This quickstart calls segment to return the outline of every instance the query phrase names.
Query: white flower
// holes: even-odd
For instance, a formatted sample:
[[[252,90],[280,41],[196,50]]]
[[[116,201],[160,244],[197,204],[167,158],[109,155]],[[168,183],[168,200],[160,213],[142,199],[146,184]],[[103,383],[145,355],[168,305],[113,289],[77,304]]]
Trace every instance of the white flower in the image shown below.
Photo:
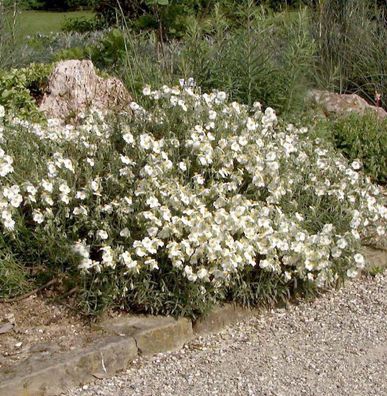
[[[187,169],[187,167],[185,163],[183,162],[179,162],[178,167],[179,165],[180,171],[181,169],[184,173]]]
[[[356,267],[362,269],[364,268],[365,264],[365,260],[363,255],[359,253],[358,253],[354,255],[354,259],[356,263]]]
[[[10,202],[11,206],[15,207],[13,208],[18,208],[22,202],[23,200],[22,196],[19,194],[15,194],[11,197]]]
[[[130,107],[133,111],[137,111],[141,108],[137,103],[133,101],[134,102],[131,102],[129,106],[130,106]]]
[[[127,165],[131,164],[133,163],[130,158],[126,156],[120,155],[121,162]]]
[[[201,268],[197,273],[197,277],[200,279],[203,279],[207,277],[208,276],[208,272],[205,268]]]
[[[84,270],[86,271],[93,267],[93,261],[91,259],[87,258],[83,258],[80,263],[78,267],[80,270]]]
[[[120,231],[120,236],[123,237],[128,237],[130,236],[130,232],[128,228],[125,228]]]
[[[227,98],[227,94],[225,92],[221,91],[219,91],[216,96],[217,100],[221,102],[224,102]]]
[[[147,85],[142,89],[144,90],[142,92],[144,96],[149,96],[151,93],[151,89],[149,85]]]
[[[79,241],[75,243],[73,247],[73,250],[82,257],[88,259],[89,257],[89,246],[85,245],[83,242]]]
[[[246,124],[247,129],[250,131],[255,131],[257,129],[258,125],[251,117],[248,117]]]
[[[36,223],[40,224],[43,223],[44,219],[44,217],[42,213],[38,210],[34,210],[33,213],[33,219]]]
[[[86,191],[78,191],[76,194],[76,199],[83,200],[85,200],[87,196],[88,195],[84,192]]]
[[[126,251],[119,256],[119,257],[121,261],[128,269],[132,269],[137,267],[137,261],[132,259],[132,258],[129,252]]]
[[[231,150],[232,150],[236,152],[240,151],[240,147],[238,143],[236,141],[232,143],[231,146]]]
[[[154,259],[147,259],[149,260],[145,260],[144,264],[148,266],[151,269],[149,270],[159,269],[157,261]]]
[[[357,170],[361,169],[362,165],[360,161],[356,160],[354,161],[353,161],[351,165],[354,170]]]
[[[287,271],[285,271],[284,274],[284,279],[286,282],[290,280],[291,280],[292,276],[291,278],[291,273]]]
[[[274,151],[270,151],[272,152],[267,153],[266,158],[267,161],[272,162],[270,161],[275,161],[275,160],[277,157],[276,153]]]
[[[209,119],[211,120],[215,120],[217,116],[217,115],[216,111],[212,110],[209,110]]]
[[[153,196],[150,197],[146,200],[147,206],[148,204],[150,208],[155,208],[160,206],[160,204],[157,198]]]
[[[134,139],[133,135],[129,132],[125,132],[127,133],[123,134],[123,138],[126,143],[130,145],[132,145],[134,143]]]
[[[336,244],[337,244],[337,247],[341,249],[345,249],[348,245],[347,241],[343,238],[342,238],[338,240]]]
[[[140,148],[141,146],[144,150],[148,150],[152,147],[153,141],[149,134],[143,134],[141,135],[140,136]]]
[[[64,167],[70,171],[74,173],[74,169],[72,163],[70,159],[64,159],[63,164]]]
[[[66,203],[64,204],[69,204],[70,200],[69,196],[66,194],[61,194],[60,197],[61,202]]]
[[[184,272],[189,281],[195,282],[197,278],[197,275],[193,273],[192,268],[191,266],[186,265],[184,269]]]
[[[53,191],[53,185],[52,183],[45,180],[43,180],[41,184],[44,190],[50,193]]]
[[[339,248],[334,247],[333,249],[332,247],[331,254],[333,258],[339,258],[341,256],[342,252]]]
[[[351,268],[347,270],[347,276],[350,278],[354,278],[358,275],[358,271],[354,268]]]
[[[1,104],[0,106],[0,118],[3,118],[5,115],[5,109]]]
[[[59,191],[61,191],[64,195],[68,195],[71,191],[71,190],[66,183],[62,183],[59,187]]]
[[[97,234],[96,234],[99,239],[104,240],[108,239],[108,233],[104,230],[99,230],[98,229]]]
[[[75,207],[73,210],[73,214],[76,215],[82,215],[87,216],[88,212],[86,208],[82,206],[78,207]]]
[[[97,181],[93,180],[92,182],[91,180],[90,186],[93,191],[96,192],[99,190],[99,185]]]
[[[12,217],[11,213],[7,210],[3,210],[2,213],[2,219],[4,227],[10,231],[13,231],[15,227],[15,222],[12,218]]]

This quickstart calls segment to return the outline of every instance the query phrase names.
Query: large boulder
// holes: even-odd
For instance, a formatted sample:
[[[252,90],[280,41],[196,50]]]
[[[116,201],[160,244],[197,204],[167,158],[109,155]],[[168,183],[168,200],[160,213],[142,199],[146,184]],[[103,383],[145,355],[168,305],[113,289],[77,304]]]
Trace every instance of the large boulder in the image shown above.
[[[72,120],[76,120],[80,113],[84,112],[91,108],[97,109],[103,112],[114,111],[130,111],[129,105],[132,100],[130,95],[120,80],[116,78],[103,78],[97,75],[92,62],[88,60],[67,60],[58,62],[49,79],[47,89],[40,105],[40,110],[44,112],[48,118],[55,118],[67,122]]]
[[[368,104],[366,100],[355,94],[339,94],[326,91],[316,90],[310,90],[308,97],[311,102],[321,108],[326,116],[333,114],[340,115],[344,115],[350,112],[354,112],[359,114],[363,114],[367,111],[374,112],[379,118],[383,119],[387,117],[387,112],[382,107],[378,107]]]

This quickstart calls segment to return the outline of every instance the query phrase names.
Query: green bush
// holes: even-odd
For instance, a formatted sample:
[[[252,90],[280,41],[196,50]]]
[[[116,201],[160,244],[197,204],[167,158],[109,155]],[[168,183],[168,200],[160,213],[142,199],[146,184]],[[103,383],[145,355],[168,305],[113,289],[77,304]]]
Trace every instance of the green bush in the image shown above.
[[[28,68],[5,70],[0,70],[0,105],[4,106],[7,111],[13,112],[24,118],[31,119],[36,121],[40,121],[45,117],[38,111],[38,104],[43,95],[45,87],[48,77],[52,70],[52,65],[32,64]]]
[[[65,32],[71,32],[84,33],[99,30],[103,28],[103,24],[97,18],[89,17],[71,17],[66,19],[62,25],[61,30]]]
[[[367,181],[328,145],[309,136],[307,129],[283,125],[270,107],[262,113],[259,102],[250,107],[227,101],[227,93],[220,91],[205,94],[191,81],[181,82],[184,87],[164,87],[154,91],[148,85],[143,89],[145,108],[134,102],[130,107],[133,113],[119,119],[102,118],[101,114],[91,113],[73,128],[58,125],[38,126],[13,119],[0,107],[3,130],[0,161],[1,204],[0,223],[4,244],[15,259],[27,269],[32,265],[40,265],[43,272],[61,277],[65,284],[78,286],[80,303],[85,313],[94,314],[109,306],[118,306],[137,311],[198,317],[216,303],[231,300],[247,304],[270,303],[333,285],[348,276],[353,278],[364,265],[364,257],[357,253],[361,238],[384,233],[387,215],[377,197],[378,189]]]
[[[355,114],[351,114],[347,116],[338,118],[334,120],[321,122],[318,128],[323,137],[332,141],[338,149],[340,149],[350,161],[358,160],[363,164],[364,172],[371,177],[372,180],[381,184],[387,184],[387,120],[382,120],[372,113],[368,113],[363,116]]]

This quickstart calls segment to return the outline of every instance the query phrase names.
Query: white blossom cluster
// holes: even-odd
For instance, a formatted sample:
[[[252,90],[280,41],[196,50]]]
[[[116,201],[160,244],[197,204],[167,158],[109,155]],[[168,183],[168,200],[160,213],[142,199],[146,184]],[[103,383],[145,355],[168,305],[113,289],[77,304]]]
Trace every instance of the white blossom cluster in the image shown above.
[[[0,131],[0,216],[4,234],[17,237],[27,228],[34,234],[55,238],[59,234],[68,240],[68,247],[79,259],[79,269],[87,273],[103,273],[108,269],[125,276],[142,271],[158,271],[163,264],[174,268],[190,281],[226,285],[235,273],[243,273],[243,269],[251,266],[282,276],[284,280],[307,279],[321,287],[334,282],[342,272],[353,278],[365,264],[364,257],[356,250],[360,240],[371,232],[383,235],[386,229],[387,210],[380,202],[378,188],[362,175],[360,161],[350,164],[340,155],[319,141],[309,138],[307,128],[297,128],[292,125],[282,127],[273,109],[268,108],[263,112],[259,103],[250,108],[235,102],[229,103],[225,92],[200,94],[193,84],[182,83],[180,87],[144,88],[143,94],[151,104],[147,110],[133,101],[130,119],[117,125],[94,113],[86,117],[81,125],[63,127],[51,119],[46,126],[34,125],[14,118],[5,122]],[[0,106],[0,118],[6,117]],[[19,148],[22,140],[25,148]]]

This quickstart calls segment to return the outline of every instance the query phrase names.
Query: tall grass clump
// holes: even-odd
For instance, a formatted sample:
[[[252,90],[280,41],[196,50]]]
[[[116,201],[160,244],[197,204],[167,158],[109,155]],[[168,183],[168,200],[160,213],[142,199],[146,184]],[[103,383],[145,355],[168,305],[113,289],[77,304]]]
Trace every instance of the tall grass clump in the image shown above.
[[[12,58],[14,51],[16,43],[17,13],[18,11],[17,5],[17,1],[13,1],[12,3],[0,0],[0,69],[8,67],[11,62],[12,64]]]
[[[302,110],[306,90],[311,86],[313,67],[315,60],[315,46],[309,30],[310,16],[306,8],[296,11],[286,10],[277,14],[263,6],[256,6],[252,0],[247,0],[233,6],[233,19],[228,15],[225,3],[220,3],[211,8],[211,12],[192,19],[178,39],[167,36],[161,38],[158,32],[152,29],[139,31],[125,19],[124,10],[118,8],[116,12],[121,25],[107,31],[96,45],[62,51],[57,58],[89,58],[100,68],[117,75],[125,81],[127,86],[135,96],[140,93],[143,85],[149,83],[157,86],[171,83],[181,77],[188,78],[193,77],[204,90],[223,89],[229,91],[230,98],[250,105],[258,99],[266,106],[275,106],[278,111],[284,113]]]
[[[316,79],[318,85],[340,93],[358,93],[370,102],[374,102],[375,94],[378,93],[387,98],[387,86],[386,82],[387,70],[387,41],[386,8],[372,0],[320,0],[314,11],[314,23],[312,31],[317,45]]]
[[[146,85],[143,90],[145,107],[134,102],[130,105],[132,113],[115,120],[96,112],[88,115],[77,126],[63,126],[52,120],[45,126],[22,121],[0,108],[2,127],[0,146],[0,223],[4,245],[13,259],[26,269],[32,266],[42,268],[40,278],[59,277],[78,292],[78,301],[85,313],[94,314],[109,306],[118,306],[137,311],[198,317],[216,303],[230,300],[248,304],[269,303],[328,287],[347,277],[354,277],[365,266],[365,259],[358,251],[361,239],[385,233],[387,212],[379,200],[379,190],[358,171],[358,163],[350,163],[322,141],[311,138],[307,129],[282,124],[271,107],[263,111],[258,101],[249,106],[228,100],[224,91],[202,93],[191,79],[189,85],[166,87],[155,90]]]
[[[310,83],[314,56],[314,45],[308,33],[308,24],[309,18],[306,11],[294,12],[286,11],[275,14],[263,7],[256,7],[251,0],[239,8],[239,24],[231,29],[226,20],[221,18],[221,10],[215,10],[213,33],[208,34],[205,27],[198,24],[192,28],[185,42],[182,59],[182,72],[195,77],[200,85],[208,89],[226,89],[230,94],[231,98],[251,105],[255,100],[260,100],[265,106],[275,106],[279,112],[288,112],[302,106],[303,97]]]

